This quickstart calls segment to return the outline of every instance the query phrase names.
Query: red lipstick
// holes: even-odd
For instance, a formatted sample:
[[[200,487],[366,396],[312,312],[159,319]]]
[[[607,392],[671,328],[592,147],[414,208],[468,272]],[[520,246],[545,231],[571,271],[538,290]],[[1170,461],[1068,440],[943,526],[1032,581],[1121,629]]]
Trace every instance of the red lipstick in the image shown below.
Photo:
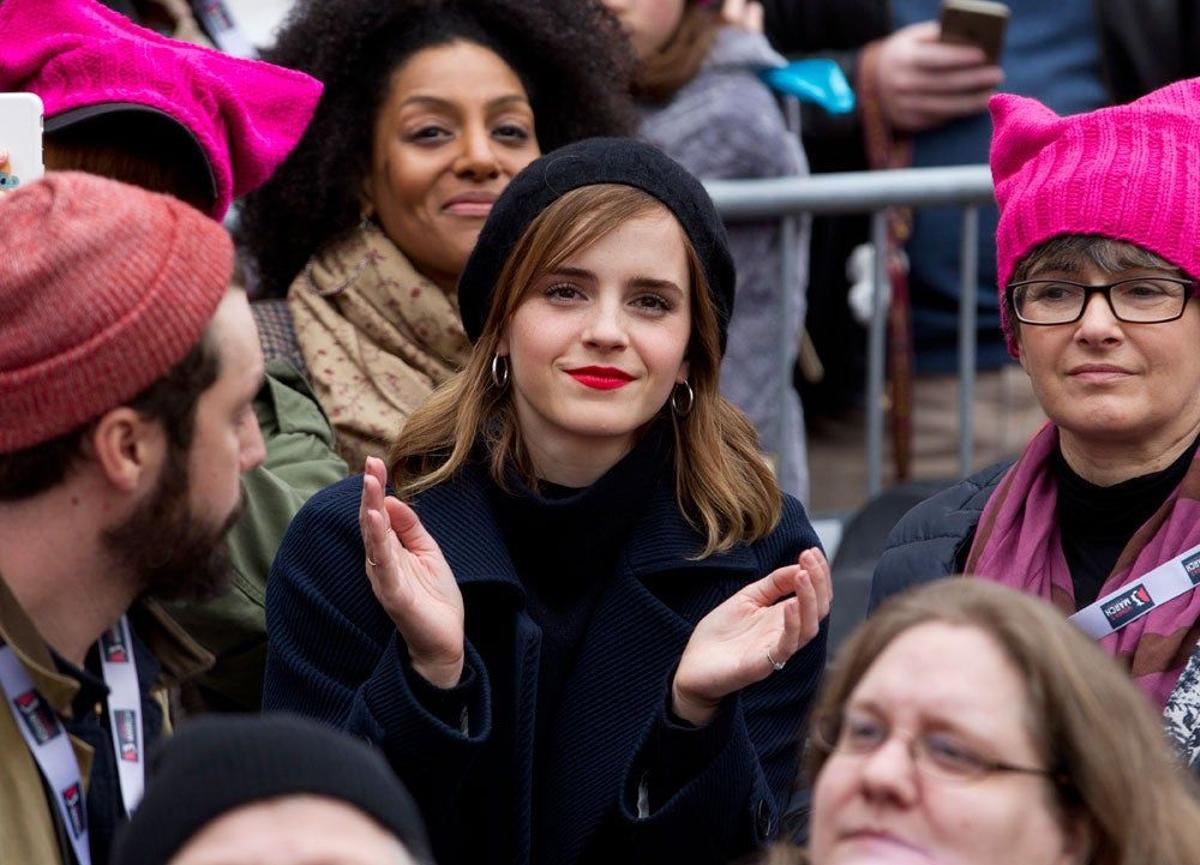
[[[588,387],[600,390],[610,390],[622,387],[634,379],[631,375],[619,369],[611,367],[589,366],[565,371],[575,380]]]

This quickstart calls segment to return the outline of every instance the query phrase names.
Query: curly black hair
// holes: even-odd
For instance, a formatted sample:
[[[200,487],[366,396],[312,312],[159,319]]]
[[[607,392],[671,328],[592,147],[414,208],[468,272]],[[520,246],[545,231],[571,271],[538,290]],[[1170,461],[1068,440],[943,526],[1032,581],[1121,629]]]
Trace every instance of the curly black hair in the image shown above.
[[[589,136],[631,134],[637,123],[628,94],[634,59],[615,19],[595,0],[299,0],[264,59],[314,75],[326,88],[304,137],[267,184],[243,200],[238,241],[256,261],[260,296],[284,297],[292,280],[316,251],[361,221],[361,184],[369,167],[375,116],[387,97],[391,73],[416,51],[462,38],[491,48],[513,68],[529,93],[539,142],[544,152]]]

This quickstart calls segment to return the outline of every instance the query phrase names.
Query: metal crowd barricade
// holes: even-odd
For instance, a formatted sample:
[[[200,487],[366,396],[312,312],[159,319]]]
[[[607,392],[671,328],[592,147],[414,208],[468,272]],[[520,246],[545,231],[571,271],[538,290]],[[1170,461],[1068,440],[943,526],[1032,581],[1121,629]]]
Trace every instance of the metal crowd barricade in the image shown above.
[[[886,209],[893,206],[963,205],[960,269],[959,346],[959,460],[963,475],[970,472],[973,460],[973,403],[975,382],[978,206],[993,202],[993,183],[988,165],[816,174],[809,177],[708,181],[704,183],[722,217],[730,221],[780,218],[784,242],[781,254],[782,286],[794,287],[797,256],[792,227],[800,214],[871,214],[871,242],[874,248],[873,302],[868,341],[867,398],[867,497],[881,492],[884,430],[884,395],[888,283],[886,250],[888,240]],[[780,338],[780,357],[786,373],[781,377],[781,400],[786,396],[782,389],[791,387],[790,348],[797,335],[783,333]],[[796,299],[791,290],[780,291],[781,324]],[[801,431],[788,430],[785,423],[777,432],[777,445]],[[782,459],[787,449],[776,447]]]

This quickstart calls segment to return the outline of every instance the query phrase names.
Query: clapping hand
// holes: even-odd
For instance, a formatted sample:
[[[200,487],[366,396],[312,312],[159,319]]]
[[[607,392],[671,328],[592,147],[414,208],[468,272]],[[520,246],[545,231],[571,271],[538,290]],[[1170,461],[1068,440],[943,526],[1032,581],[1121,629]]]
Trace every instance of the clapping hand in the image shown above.
[[[359,516],[365,554],[365,567],[374,593],[405,641],[414,670],[437,688],[452,688],[461,680],[464,661],[464,602],[453,574],[436,542],[424,527],[411,507],[393,496],[385,496],[386,469],[382,460],[370,456],[365,465]]]
[[[818,634],[820,621],[827,616],[833,599],[829,564],[816,546],[801,553],[797,564],[785,566],[742,589],[708,614],[695,628],[683,653],[672,684],[672,709],[677,716],[697,726],[709,722],[722,698],[767,677]]]

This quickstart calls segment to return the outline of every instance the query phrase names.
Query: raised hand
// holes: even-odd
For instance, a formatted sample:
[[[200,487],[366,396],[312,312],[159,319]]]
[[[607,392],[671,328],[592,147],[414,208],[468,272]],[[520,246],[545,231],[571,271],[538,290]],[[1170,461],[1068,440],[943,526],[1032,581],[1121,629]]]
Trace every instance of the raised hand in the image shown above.
[[[796,651],[817,636],[820,621],[827,616],[833,599],[829,566],[820,550],[814,547],[802,552],[797,564],[782,567],[733,595],[699,622],[692,634],[682,656],[672,684],[672,708],[676,715],[699,726],[711,719],[721,699],[773,673],[776,665],[784,665]]]
[[[359,516],[365,554],[365,569],[375,595],[396,626],[407,646],[414,670],[433,685],[442,688],[453,688],[461,678],[464,660],[464,608],[463,599],[453,574],[436,542],[423,526],[413,509],[393,496],[385,496],[386,469],[382,460],[371,457],[366,460]]]

